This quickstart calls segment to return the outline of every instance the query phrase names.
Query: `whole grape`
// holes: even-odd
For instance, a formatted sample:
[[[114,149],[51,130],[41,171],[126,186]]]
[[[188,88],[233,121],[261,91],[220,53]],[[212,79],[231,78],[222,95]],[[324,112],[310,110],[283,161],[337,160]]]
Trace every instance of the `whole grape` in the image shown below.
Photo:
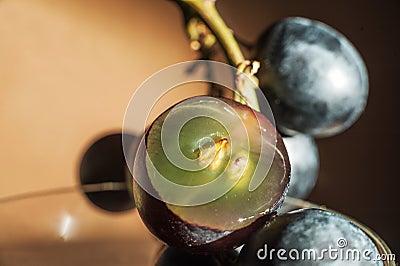
[[[317,145],[311,136],[300,134],[295,134],[297,135],[282,137],[287,150],[291,166],[291,178],[288,192],[288,196],[302,199],[307,198],[315,185],[318,176],[319,164],[319,157]]]
[[[300,132],[319,137],[331,136],[340,133],[352,125],[364,110],[368,94],[368,75],[364,62],[355,48],[347,38],[328,25],[318,21],[297,17],[280,20],[271,27],[259,38],[256,57],[262,64],[259,75],[260,87],[268,99],[277,121],[278,128],[283,132],[290,135]]]
[[[277,265],[281,266],[290,265],[304,266],[309,265],[323,266],[328,265],[338,266],[347,265],[352,266],[383,265],[381,261],[377,260],[379,252],[376,246],[366,233],[346,218],[328,211],[317,209],[301,209],[278,216],[264,227],[258,231],[254,233],[248,242],[244,246],[239,257],[239,266],[245,266],[250,265],[254,266],[261,265]]]

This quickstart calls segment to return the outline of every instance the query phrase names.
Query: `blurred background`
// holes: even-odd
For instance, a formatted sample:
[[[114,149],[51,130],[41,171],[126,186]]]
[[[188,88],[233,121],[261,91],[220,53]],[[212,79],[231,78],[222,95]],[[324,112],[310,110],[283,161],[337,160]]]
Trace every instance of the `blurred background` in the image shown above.
[[[170,1],[84,0],[0,0],[0,261],[0,265],[37,265],[30,262],[33,258],[59,262],[62,255],[66,258],[73,254],[84,257],[92,263],[94,258],[84,251],[91,249],[98,253],[98,265],[108,265],[122,259],[118,254],[130,254],[121,260],[128,262],[136,258],[135,265],[149,265],[159,245],[146,231],[134,211],[115,214],[105,213],[93,206],[75,188],[79,183],[79,168],[83,154],[94,141],[108,134],[120,132],[125,109],[134,90],[154,72],[174,63],[199,58],[190,48],[184,31],[180,10]],[[264,29],[277,20],[289,16],[303,16],[322,21],[334,27],[350,39],[365,60],[370,77],[370,95],[365,113],[348,131],[332,138],[318,140],[321,164],[319,180],[309,200],[327,206],[357,219],[377,232],[398,256],[400,247],[399,187],[399,176],[397,167],[399,143],[398,109],[400,76],[399,55],[400,2],[396,0],[378,1],[258,1],[218,0],[217,6],[227,23],[239,37],[252,44]],[[67,240],[55,238],[50,229],[68,222],[68,213],[73,213],[86,232],[70,239],[69,249],[62,249],[57,245]],[[48,198],[28,200],[11,200],[17,195],[48,190],[59,188],[61,192]],[[48,252],[40,254],[41,247],[46,247]],[[70,186],[71,192],[61,189]]]

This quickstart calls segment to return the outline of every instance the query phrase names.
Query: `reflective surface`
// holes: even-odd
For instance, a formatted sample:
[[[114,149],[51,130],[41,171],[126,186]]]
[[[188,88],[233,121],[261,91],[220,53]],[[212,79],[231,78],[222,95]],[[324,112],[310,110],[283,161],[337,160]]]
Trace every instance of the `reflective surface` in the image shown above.
[[[104,211],[92,204],[77,187],[68,187],[49,191],[44,191],[24,197],[14,197],[9,200],[0,199],[0,228],[2,229],[0,237],[0,265],[4,266],[39,265],[44,266],[63,265],[114,265],[118,266],[133,265],[154,265],[160,256],[162,243],[157,240],[147,231],[135,209],[119,213],[112,213]],[[388,254],[392,253],[385,243],[373,231],[354,220],[345,216],[364,231],[373,240],[381,254]],[[304,201],[287,197],[281,211],[282,213],[299,208],[327,208]],[[385,262],[385,265],[395,265],[394,262]],[[217,254],[220,260],[224,254]]]
[[[11,201],[0,203],[0,226],[1,230],[0,241],[0,265],[4,266],[39,265],[99,265],[149,265],[161,245],[145,228],[135,210],[111,214],[95,207],[91,204],[79,190],[68,189],[56,191],[56,194],[47,193],[42,196],[33,196],[23,199],[15,199]]]

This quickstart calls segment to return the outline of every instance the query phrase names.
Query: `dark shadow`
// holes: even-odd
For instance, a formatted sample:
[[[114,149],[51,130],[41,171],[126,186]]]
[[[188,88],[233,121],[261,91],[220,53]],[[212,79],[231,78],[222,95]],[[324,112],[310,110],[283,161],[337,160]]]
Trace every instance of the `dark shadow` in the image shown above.
[[[216,255],[199,255],[187,253],[183,251],[170,247],[165,246],[160,252],[159,256],[155,264],[157,266],[183,266],[190,265],[194,266],[201,265],[207,265],[214,266],[222,265],[218,259]]]
[[[105,136],[95,141],[87,150],[84,154],[81,161],[79,177],[82,190],[88,199],[96,206],[104,210],[112,212],[119,212],[128,210],[135,207],[132,188],[132,184],[133,180],[126,163],[123,151],[122,140],[122,133],[117,133]],[[124,143],[129,145],[130,153],[136,152],[139,142],[139,137],[132,135],[124,135]]]

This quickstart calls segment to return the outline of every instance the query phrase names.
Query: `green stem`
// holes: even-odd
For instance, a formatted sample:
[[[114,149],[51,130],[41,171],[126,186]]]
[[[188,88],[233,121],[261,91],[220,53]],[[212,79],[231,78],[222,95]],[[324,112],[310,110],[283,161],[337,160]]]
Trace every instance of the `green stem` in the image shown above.
[[[184,3],[193,9],[207,25],[216,37],[225,52],[230,64],[236,67],[240,64],[245,60],[242,52],[232,32],[225,23],[219,14],[215,6],[215,1],[211,0],[180,0]]]
[[[223,49],[230,64],[237,67],[245,62],[245,59],[238,43],[236,40],[232,31],[225,23],[218,12],[215,6],[215,0],[174,0],[182,7],[183,13],[188,12],[187,6],[200,17],[213,33]],[[242,91],[242,95],[245,95],[249,105],[255,110],[259,111],[259,105],[254,87],[255,87],[259,84],[255,84],[255,86],[247,86],[244,88],[238,88],[247,91]],[[234,99],[239,102],[243,102],[243,98],[239,94],[235,93]]]

